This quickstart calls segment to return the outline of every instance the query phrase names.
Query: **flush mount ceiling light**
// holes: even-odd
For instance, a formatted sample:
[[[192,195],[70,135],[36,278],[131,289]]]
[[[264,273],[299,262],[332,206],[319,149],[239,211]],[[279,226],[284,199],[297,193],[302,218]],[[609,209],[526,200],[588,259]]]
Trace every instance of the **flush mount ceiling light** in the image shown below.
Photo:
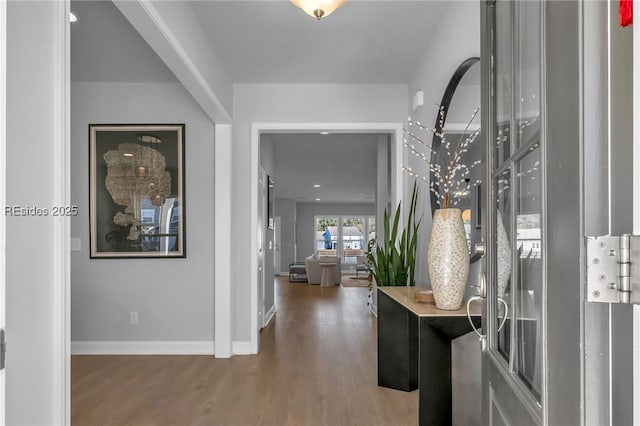
[[[315,17],[319,20],[324,17],[328,16],[345,3],[348,0],[291,0],[292,3],[304,11],[311,16]]]

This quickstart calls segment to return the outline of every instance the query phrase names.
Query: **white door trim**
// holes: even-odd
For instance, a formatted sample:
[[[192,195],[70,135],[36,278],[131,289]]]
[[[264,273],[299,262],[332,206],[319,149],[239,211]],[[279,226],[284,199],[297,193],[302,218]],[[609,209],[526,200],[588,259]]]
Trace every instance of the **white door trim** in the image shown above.
[[[6,57],[7,53],[6,48],[7,41],[6,20],[6,10],[7,6],[6,1],[0,0],[0,206],[6,206],[6,106]],[[0,216],[0,327],[5,328],[6,285],[5,279],[6,275],[6,222],[5,215]],[[0,425],[5,425],[5,397],[6,393],[5,380],[5,370],[0,371]]]
[[[403,174],[401,164],[404,161],[402,123],[252,123],[250,160],[251,204],[250,208],[251,218],[250,231],[251,239],[250,268],[252,272],[251,281],[251,294],[250,298],[251,308],[251,321],[250,332],[251,354],[259,353],[259,334],[260,326],[258,292],[258,278],[256,273],[258,261],[257,223],[258,209],[259,142],[261,133],[315,133],[322,131],[349,133],[387,133],[392,135],[391,165],[391,201],[394,206],[403,198]]]
[[[54,271],[53,283],[55,291],[54,315],[55,321],[53,338],[56,343],[55,353],[51,354],[57,367],[54,386],[57,400],[55,417],[60,424],[70,425],[70,272],[70,217],[59,217],[54,223],[54,233],[57,246],[54,253]],[[69,20],[70,4],[69,0],[56,3],[55,16],[59,17],[55,28],[56,45],[55,82],[55,98],[54,112],[55,133],[51,136],[54,147],[54,173],[55,189],[54,200],[57,205],[70,206],[70,24]]]
[[[635,305],[633,308],[633,405],[633,424],[640,424],[640,306]],[[633,234],[640,234],[640,124],[634,119],[633,127]],[[640,110],[640,26],[636,21],[633,25],[633,105],[634,117]],[[640,10],[640,0],[634,0],[633,3],[634,10]],[[640,15],[636,15],[636,20],[640,17]]]

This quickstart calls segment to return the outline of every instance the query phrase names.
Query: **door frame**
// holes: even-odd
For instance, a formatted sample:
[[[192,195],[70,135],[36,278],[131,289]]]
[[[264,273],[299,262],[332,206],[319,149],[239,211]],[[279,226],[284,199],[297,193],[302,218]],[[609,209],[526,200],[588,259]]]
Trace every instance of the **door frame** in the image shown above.
[[[54,126],[50,139],[55,155],[49,160],[53,166],[53,205],[70,206],[70,23],[69,19],[70,7],[70,0],[62,0],[54,2],[47,2],[46,18],[51,21],[48,30],[52,38],[54,63],[47,77],[51,81],[53,96],[50,119]],[[50,414],[52,421],[61,425],[69,425],[71,412],[70,361],[70,217],[60,217],[52,223],[54,238],[54,249],[50,257],[54,272],[51,278],[54,296],[51,306],[52,337],[54,349],[53,353],[42,355],[50,357],[53,368],[50,392],[52,412]],[[0,75],[2,95],[1,99],[6,100],[7,22],[7,0],[0,0]],[[3,130],[0,134],[0,169],[4,171],[0,177],[0,202],[6,202],[6,125],[6,115],[10,106],[3,101],[0,106],[0,119]],[[3,278],[5,274],[5,251],[6,235],[5,220],[3,215],[0,233],[0,259]],[[0,303],[4,302],[5,290],[1,289]],[[11,358],[9,354],[8,364],[10,369]],[[5,400],[1,403],[6,410]],[[3,417],[0,422],[5,423]]]
[[[7,43],[6,18],[6,12],[7,5],[6,1],[2,0],[0,3],[0,172],[0,206],[6,205],[6,94],[6,47]],[[6,219],[4,213],[0,218],[0,328],[5,329],[6,277]],[[5,425],[5,396],[6,392],[5,381],[5,369],[0,372],[0,425]]]
[[[54,231],[57,247],[53,255],[55,273],[53,279],[56,299],[53,306],[54,334],[53,338],[57,346],[53,357],[57,366],[54,385],[57,411],[55,416],[61,424],[69,425],[71,421],[71,398],[70,301],[70,218],[65,216],[54,222]],[[55,11],[59,24],[55,26],[56,47],[55,82],[55,108],[53,113],[56,130],[52,139],[55,155],[52,160],[55,166],[54,181],[54,198],[57,204],[65,206],[71,204],[70,189],[70,71],[70,0],[57,2]]]
[[[640,166],[636,166],[640,163],[640,123],[634,120],[633,131],[633,164],[636,165],[633,169],[633,234],[640,235]],[[640,111],[640,25],[636,24],[633,29],[633,111]],[[640,357],[635,355],[633,363],[633,424],[640,424]],[[633,306],[633,350],[635,354],[640,353],[640,306]],[[634,0],[633,5],[636,11],[640,9],[640,0]]]
[[[405,159],[405,154],[403,148],[403,123],[378,123],[372,122],[340,123],[330,122],[320,123],[314,122],[286,123],[268,122],[264,123],[254,122],[251,126],[250,172],[251,192],[250,218],[251,216],[250,231],[251,239],[250,270],[253,271],[250,282],[250,310],[251,314],[250,331],[250,354],[258,354],[260,346],[259,342],[260,320],[258,313],[260,304],[264,302],[259,300],[258,278],[257,274],[258,252],[257,229],[258,223],[258,186],[260,147],[260,135],[264,133],[316,133],[323,131],[345,133],[385,133],[391,135],[391,201],[393,206],[403,199],[404,179],[401,165]]]

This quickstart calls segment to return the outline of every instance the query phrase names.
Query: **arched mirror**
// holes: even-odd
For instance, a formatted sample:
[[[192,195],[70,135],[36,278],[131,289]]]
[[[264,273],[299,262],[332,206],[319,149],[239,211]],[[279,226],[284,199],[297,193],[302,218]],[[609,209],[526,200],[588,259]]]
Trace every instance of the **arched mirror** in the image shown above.
[[[470,254],[470,263],[479,260],[481,256],[475,253],[475,243],[480,242],[480,232],[481,180],[480,103],[480,58],[472,57],[461,63],[454,73],[446,88],[441,102],[438,116],[434,127],[435,131],[432,142],[431,163],[447,167],[451,163],[451,159],[455,157],[455,167],[458,167],[454,183],[449,188],[449,207],[461,208]],[[432,212],[442,207],[440,198],[435,194],[440,192],[438,188],[431,193]],[[438,184],[438,171],[431,168],[430,180],[436,187]]]

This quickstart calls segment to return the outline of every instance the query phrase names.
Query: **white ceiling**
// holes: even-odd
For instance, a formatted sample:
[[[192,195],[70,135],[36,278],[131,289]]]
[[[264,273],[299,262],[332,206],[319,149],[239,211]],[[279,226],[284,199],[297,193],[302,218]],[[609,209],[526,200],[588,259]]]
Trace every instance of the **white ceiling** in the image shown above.
[[[208,34],[213,47],[231,79],[237,83],[311,83],[358,84],[407,83],[423,55],[427,42],[450,1],[349,1],[330,16],[319,21],[307,15],[287,0],[237,1],[193,1],[192,5]]]
[[[330,16],[320,21],[307,15],[287,0],[236,1],[197,0],[189,2],[199,18],[212,46],[233,83],[257,83],[375,84],[392,83],[406,84],[423,56],[427,44],[444,12],[450,5],[450,1],[418,0],[409,1],[351,0]],[[132,82],[149,81],[155,82],[176,81],[174,76],[110,1],[73,1],[70,8],[79,18],[71,27],[72,63],[72,81]]]
[[[324,135],[308,133],[305,134],[270,134],[261,136],[263,141],[267,139],[273,141],[276,162],[274,176],[276,197],[293,199],[302,202],[314,202],[317,197],[323,202],[374,203],[377,172],[377,142],[380,136],[376,134],[336,134]],[[320,184],[321,188],[314,188],[313,184]]]

